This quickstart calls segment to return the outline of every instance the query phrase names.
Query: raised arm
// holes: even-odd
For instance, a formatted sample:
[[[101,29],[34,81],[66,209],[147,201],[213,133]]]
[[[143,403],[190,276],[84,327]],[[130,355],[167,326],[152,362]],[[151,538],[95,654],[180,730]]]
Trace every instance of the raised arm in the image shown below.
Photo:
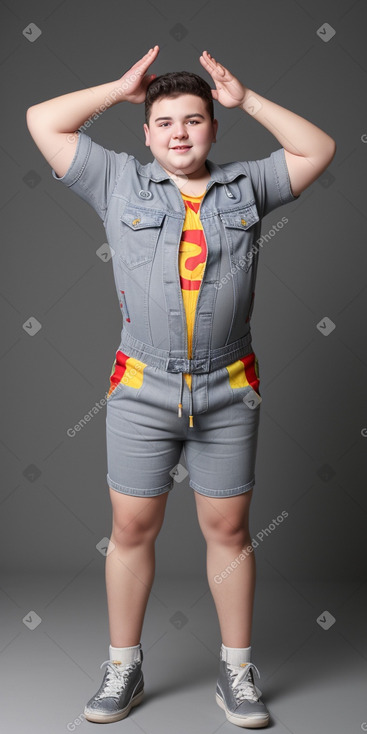
[[[159,52],[159,47],[155,46],[137,62],[118,80],[97,86],[72,92],[43,102],[32,106],[27,109],[26,118],[28,129],[35,143],[47,161],[54,169],[57,175],[62,177],[69,168],[75,153],[78,137],[75,132],[92,118],[101,114],[110,107],[120,102],[125,101],[136,103],[144,102],[148,84],[155,78],[155,74],[146,74],[148,68],[152,64]]]
[[[216,85],[216,89],[212,91],[213,98],[217,100],[226,107],[239,107],[253,117],[271,132],[277,139],[284,149],[293,195],[297,196],[313,182],[326,168],[334,157],[336,149],[336,143],[332,137],[309,121],[293,112],[263,97],[256,92],[242,85],[227,69],[218,62],[205,50],[199,60],[212,77]]]

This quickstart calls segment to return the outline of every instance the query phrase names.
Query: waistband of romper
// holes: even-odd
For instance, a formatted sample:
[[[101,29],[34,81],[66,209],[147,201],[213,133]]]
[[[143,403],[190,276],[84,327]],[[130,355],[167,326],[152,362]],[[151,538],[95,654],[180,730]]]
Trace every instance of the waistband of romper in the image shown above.
[[[247,355],[252,351],[252,336],[250,331],[243,337],[233,342],[222,347],[210,351],[210,353],[203,357],[188,358],[174,357],[170,356],[168,351],[147,344],[137,339],[125,330],[123,330],[119,348],[131,356],[152,366],[168,372],[179,373],[179,372],[195,374],[200,374],[213,372],[218,369],[224,367],[238,359]]]

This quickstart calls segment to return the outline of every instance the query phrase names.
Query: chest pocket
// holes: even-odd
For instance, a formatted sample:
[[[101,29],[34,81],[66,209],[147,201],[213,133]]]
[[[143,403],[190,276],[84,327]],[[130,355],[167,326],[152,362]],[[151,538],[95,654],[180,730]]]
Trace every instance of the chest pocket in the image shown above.
[[[245,258],[251,247],[253,240],[254,233],[253,226],[260,220],[255,202],[250,202],[238,209],[218,213],[224,225],[229,248],[231,261],[235,264],[241,262],[243,263],[241,267],[247,272],[251,268],[253,261],[253,257]]]
[[[150,262],[153,258],[157,242],[162,228],[162,224],[165,214],[161,212],[132,205],[127,205],[124,210],[120,218],[120,226],[121,258],[128,268],[131,269],[141,266]]]

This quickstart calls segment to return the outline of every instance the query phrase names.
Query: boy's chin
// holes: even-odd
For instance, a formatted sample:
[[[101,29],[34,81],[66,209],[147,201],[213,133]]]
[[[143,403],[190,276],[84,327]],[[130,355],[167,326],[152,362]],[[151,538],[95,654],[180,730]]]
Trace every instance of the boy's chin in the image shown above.
[[[177,156],[177,161],[176,159],[173,164],[172,160],[166,161],[168,160],[157,159],[161,166],[170,173],[175,174],[179,172],[183,174],[191,175],[200,170],[206,162],[206,157],[201,160],[192,161],[189,163],[185,161],[184,156]]]

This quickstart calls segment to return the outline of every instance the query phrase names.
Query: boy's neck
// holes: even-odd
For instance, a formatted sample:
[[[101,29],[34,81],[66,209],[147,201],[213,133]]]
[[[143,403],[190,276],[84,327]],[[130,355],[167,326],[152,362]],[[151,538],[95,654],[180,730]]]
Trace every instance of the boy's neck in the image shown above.
[[[208,181],[197,182],[193,183],[194,182],[189,181],[184,185],[179,187],[181,194],[190,197],[190,196],[195,197],[203,196],[206,190],[206,186],[210,178],[209,176]]]
[[[211,176],[204,163],[202,167],[196,171],[187,175],[180,175],[179,173],[175,174],[165,169],[169,176],[172,177],[182,193],[188,196],[199,196],[205,193],[207,183],[211,180]]]

